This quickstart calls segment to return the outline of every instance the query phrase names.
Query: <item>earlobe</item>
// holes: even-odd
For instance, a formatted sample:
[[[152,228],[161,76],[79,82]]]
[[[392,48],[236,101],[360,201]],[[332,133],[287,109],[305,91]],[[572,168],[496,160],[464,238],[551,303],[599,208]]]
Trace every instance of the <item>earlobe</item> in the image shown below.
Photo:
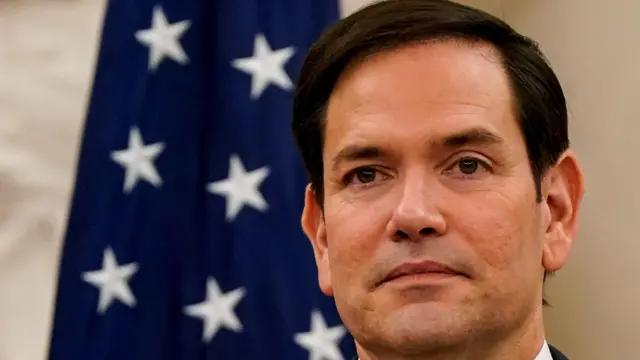
[[[560,158],[554,167],[550,169],[544,180],[543,192],[548,210],[548,224],[545,235],[546,239],[543,250],[543,267],[550,272],[558,270],[564,266],[574,239],[577,233],[579,208],[585,191],[584,178],[576,157],[571,151],[567,151]]]
[[[325,225],[321,206],[318,203],[315,195],[309,184],[305,191],[305,204],[301,219],[301,223],[303,231],[309,239],[313,248],[314,256],[318,271],[318,279],[321,291],[325,294],[329,296],[333,295],[330,272],[328,246]]]

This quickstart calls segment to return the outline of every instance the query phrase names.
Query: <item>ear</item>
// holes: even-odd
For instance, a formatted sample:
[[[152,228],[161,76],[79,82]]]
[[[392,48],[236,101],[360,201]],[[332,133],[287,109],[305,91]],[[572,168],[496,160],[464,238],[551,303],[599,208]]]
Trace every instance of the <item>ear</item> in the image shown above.
[[[318,279],[321,291],[328,296],[332,296],[333,292],[331,283],[331,279],[327,241],[326,230],[321,206],[317,201],[315,195],[309,184],[305,191],[305,204],[301,219],[302,228],[309,239],[313,248],[314,255],[318,271]]]
[[[545,235],[545,243],[543,249],[542,265],[547,272],[552,272],[558,270],[564,266],[574,239],[577,233],[578,223],[578,212],[585,189],[584,178],[576,157],[569,149],[560,158],[554,167],[549,170],[543,182],[543,200],[546,204],[548,212],[548,224]]]

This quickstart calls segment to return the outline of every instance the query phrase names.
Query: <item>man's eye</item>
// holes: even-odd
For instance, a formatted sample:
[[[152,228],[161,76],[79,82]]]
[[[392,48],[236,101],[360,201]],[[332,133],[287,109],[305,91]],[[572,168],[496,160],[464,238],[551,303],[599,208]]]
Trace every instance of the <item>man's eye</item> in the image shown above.
[[[466,158],[468,159],[463,159],[459,161],[457,165],[461,173],[465,174],[466,175],[471,175],[477,171],[479,166],[481,166],[481,165],[478,160],[474,159]]]
[[[490,165],[486,162],[480,159],[470,157],[460,159],[453,164],[453,168],[450,168],[450,171],[456,171],[463,176],[471,176],[479,172],[484,170],[491,171]]]
[[[366,168],[361,168],[356,170],[355,172],[355,176],[359,182],[364,183],[369,183],[374,181],[376,177],[376,170],[372,168],[370,168],[364,167]]]
[[[378,173],[376,169],[372,167],[362,167],[353,170],[346,175],[344,179],[344,184],[366,184],[374,182]]]

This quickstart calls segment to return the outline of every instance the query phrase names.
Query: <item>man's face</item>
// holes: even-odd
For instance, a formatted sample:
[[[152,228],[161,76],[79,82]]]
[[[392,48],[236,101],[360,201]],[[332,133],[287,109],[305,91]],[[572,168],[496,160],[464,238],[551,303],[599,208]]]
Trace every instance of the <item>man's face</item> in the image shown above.
[[[369,57],[346,73],[339,81],[329,102],[324,149],[324,213],[308,191],[303,225],[314,246],[321,288],[327,295],[333,295],[342,319],[360,345],[371,350],[400,349],[417,353],[432,347],[457,344],[492,334],[502,336],[531,319],[540,309],[543,275],[545,270],[557,270],[564,262],[570,243],[566,238],[558,240],[550,229],[557,211],[545,200],[538,204],[524,141],[514,115],[508,79],[491,47],[453,42],[442,42],[407,47]],[[547,241],[560,241],[560,245],[549,247]]]

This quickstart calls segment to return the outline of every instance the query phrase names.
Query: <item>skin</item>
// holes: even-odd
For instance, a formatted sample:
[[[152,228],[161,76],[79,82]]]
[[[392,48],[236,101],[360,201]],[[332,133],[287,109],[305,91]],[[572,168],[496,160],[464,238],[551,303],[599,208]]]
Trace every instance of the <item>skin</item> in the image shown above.
[[[361,360],[463,359],[534,359],[543,344],[542,297],[544,271],[556,271],[564,266],[576,233],[578,208],[584,191],[583,177],[574,154],[568,150],[546,174],[542,183],[543,200],[538,203],[524,140],[516,123],[508,80],[491,45],[444,41],[409,46],[371,56],[350,67],[341,77],[329,101],[324,149],[324,206],[318,203],[310,187],[307,191],[302,226],[313,246],[321,291],[334,298],[342,320],[355,339]],[[425,260],[440,262],[459,272],[454,275],[422,274],[379,283],[396,265]]]

